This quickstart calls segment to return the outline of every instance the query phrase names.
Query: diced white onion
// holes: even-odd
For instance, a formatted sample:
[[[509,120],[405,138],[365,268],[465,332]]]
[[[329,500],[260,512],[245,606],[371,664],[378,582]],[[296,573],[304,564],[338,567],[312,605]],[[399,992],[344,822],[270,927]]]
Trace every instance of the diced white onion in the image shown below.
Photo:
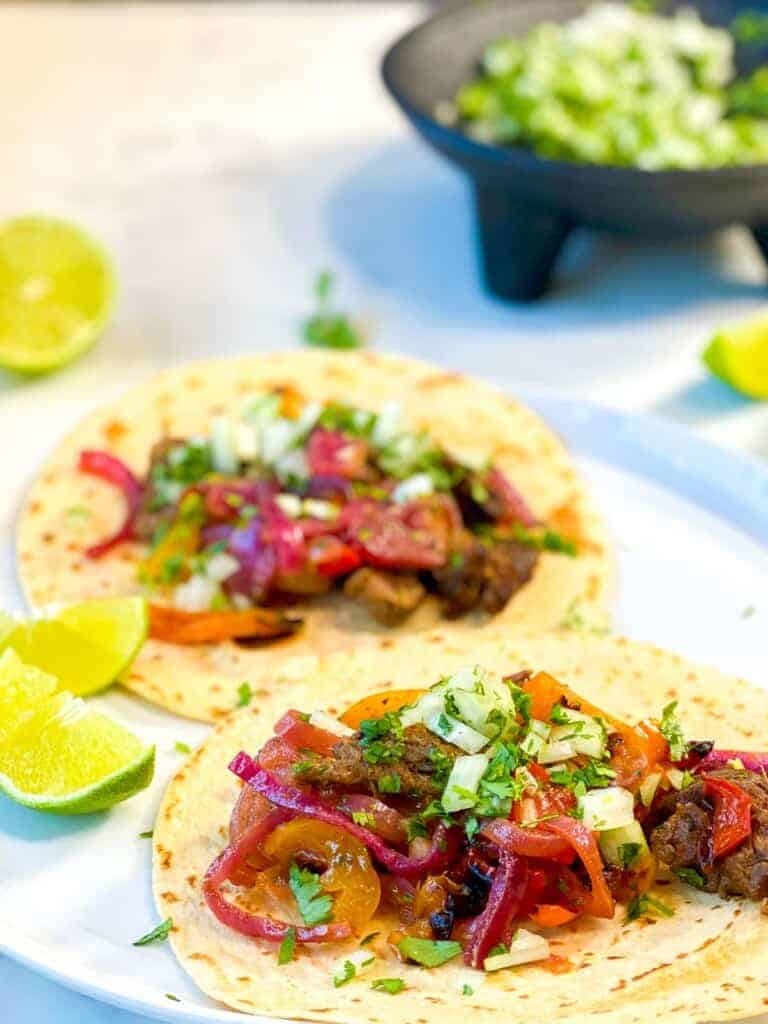
[[[666,776],[673,788],[679,791],[683,788],[684,774],[681,770],[671,767],[666,769]]]
[[[426,473],[418,473],[401,481],[393,490],[392,495],[395,502],[403,504],[421,497],[431,495],[435,491],[433,479]]]
[[[545,765],[567,760],[575,756],[576,751],[572,743],[568,741],[561,741],[555,742],[548,742],[542,748],[537,757],[538,763]]]
[[[260,436],[261,459],[268,465],[273,465],[290,450],[294,442],[296,430],[294,422],[282,419],[268,420],[261,425]]]
[[[210,609],[211,604],[218,591],[218,583],[202,575],[194,574],[185,582],[177,586],[173,593],[174,604],[178,609],[191,612],[204,611]]]
[[[578,806],[581,812],[583,825],[593,831],[604,831],[619,828],[630,824],[634,820],[634,795],[629,791],[619,787],[611,786],[606,788],[591,790],[578,798]]]
[[[441,798],[442,806],[447,813],[454,813],[472,807],[476,802],[476,794],[480,781],[486,770],[489,762],[489,756],[482,754],[458,756],[455,760]]]
[[[253,424],[239,423],[234,426],[234,445],[238,458],[245,462],[251,462],[257,459],[259,455],[259,434],[257,429]]]
[[[303,500],[302,507],[302,511],[303,515],[325,521],[332,521],[339,517],[339,507],[330,501],[308,498]]]
[[[274,464],[274,468],[279,478],[284,481],[292,477],[301,480],[305,480],[309,474],[309,469],[305,453],[300,449],[294,449],[281,456]]]
[[[234,435],[231,420],[226,416],[215,416],[211,422],[210,443],[213,466],[216,471],[223,474],[232,475],[236,473],[239,467],[234,444]]]
[[[296,495],[288,493],[280,493],[275,498],[275,502],[283,513],[292,518],[297,518],[301,516],[302,512],[302,501],[300,497]]]
[[[377,415],[372,434],[372,442],[377,447],[384,447],[402,432],[403,426],[402,410],[398,402],[390,401],[385,404]]]
[[[323,710],[316,710],[311,713],[309,720],[309,724],[327,731],[339,736],[351,736],[355,734],[353,730],[339,720]]]
[[[225,552],[218,552],[210,557],[205,567],[205,573],[208,579],[221,583],[235,573],[240,567],[238,560],[231,555]]]
[[[521,928],[516,933],[507,952],[486,958],[483,964],[485,971],[489,972],[540,960],[547,959],[551,953],[548,941],[542,936]]]
[[[520,745],[521,749],[532,759],[536,759],[543,749],[549,738],[551,728],[547,723],[533,719],[529,723],[527,733]]]
[[[647,842],[640,822],[634,819],[629,824],[617,828],[602,831],[599,836],[599,842],[600,850],[607,863],[623,867],[636,865],[644,862],[649,853]],[[635,860],[630,865],[622,864],[621,847],[629,844],[639,847]]]
[[[556,726],[552,729],[551,740],[554,742],[565,739],[572,744],[576,752],[597,759],[602,759],[606,753],[606,732],[600,723],[593,717],[572,709],[563,707],[560,713],[567,718],[567,722]]]
[[[655,772],[648,775],[639,786],[639,796],[644,806],[649,807],[653,801],[662,776],[661,772]]]
[[[487,737],[454,718],[442,712],[425,721],[426,727],[431,731],[447,741],[468,753],[477,753],[490,742]]]
[[[232,605],[238,610],[245,610],[252,607],[252,603],[246,595],[239,593],[235,593],[231,595]]]

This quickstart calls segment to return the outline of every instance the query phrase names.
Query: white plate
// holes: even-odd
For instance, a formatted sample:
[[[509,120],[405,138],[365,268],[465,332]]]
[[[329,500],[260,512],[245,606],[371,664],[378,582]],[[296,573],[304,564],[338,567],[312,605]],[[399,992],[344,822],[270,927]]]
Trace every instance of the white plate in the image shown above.
[[[758,465],[719,450],[681,429],[644,418],[628,416],[550,395],[523,394],[566,438],[592,486],[616,540],[620,575],[616,627],[636,638],[654,642],[766,684],[765,638],[768,602],[768,474]],[[0,951],[81,992],[148,1015],[167,1020],[243,1021],[242,1015],[223,1009],[202,996],[179,969],[166,943],[135,949],[130,942],[157,924],[150,891],[150,843],[137,835],[151,827],[163,786],[181,757],[173,751],[175,742],[200,743],[206,727],[174,718],[115,690],[97,701],[158,748],[157,779],[150,790],[105,815],[81,819],[58,819],[36,814],[0,798]],[[18,604],[19,598],[12,572],[12,536],[0,538],[0,603]]]

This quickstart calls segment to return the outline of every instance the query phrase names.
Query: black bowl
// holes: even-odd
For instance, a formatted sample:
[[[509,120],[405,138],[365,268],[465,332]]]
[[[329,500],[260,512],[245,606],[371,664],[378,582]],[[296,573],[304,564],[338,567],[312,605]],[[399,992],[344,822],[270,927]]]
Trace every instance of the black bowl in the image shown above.
[[[483,143],[434,119],[435,106],[454,97],[458,88],[474,75],[485,44],[504,34],[521,35],[539,21],[567,21],[590,6],[583,0],[487,0],[441,12],[405,35],[384,56],[382,71],[385,84],[423,139],[468,173],[473,184],[484,278],[491,292],[507,300],[532,300],[545,292],[562,245],[572,229],[581,226],[629,234],[674,237],[740,223],[749,226],[764,257],[768,261],[768,164],[699,170],[649,171],[625,167],[581,164],[545,159],[524,148]],[[721,0],[701,0],[695,5],[708,23],[727,25],[743,5]],[[743,72],[764,61],[765,53],[752,48],[737,52],[737,63]],[[665,4],[668,10],[692,4]]]

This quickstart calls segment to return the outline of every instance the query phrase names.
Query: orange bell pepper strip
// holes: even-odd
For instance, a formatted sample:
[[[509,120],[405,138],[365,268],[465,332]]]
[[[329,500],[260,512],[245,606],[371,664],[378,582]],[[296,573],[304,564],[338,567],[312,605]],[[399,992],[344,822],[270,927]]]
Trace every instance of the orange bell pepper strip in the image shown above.
[[[350,728],[358,730],[363,720],[379,718],[390,712],[396,711],[403,707],[414,703],[427,691],[422,689],[403,689],[380,692],[366,697],[357,702],[349,708],[340,716],[340,720]]]
[[[609,731],[618,737],[612,745],[611,765],[617,772],[617,784],[630,789],[636,789],[645,776],[661,761],[670,759],[668,745],[662,734],[651,724],[644,722],[634,728],[602,710],[579,695],[568,686],[544,672],[539,672],[521,684],[522,688],[531,698],[531,717],[544,721],[549,721],[554,706],[562,702],[589,715],[603,719]]]
[[[533,922],[545,928],[556,927],[566,924],[578,917],[577,913],[557,904],[540,904],[536,908],[529,916]]]
[[[198,645],[215,643],[231,639],[250,640],[268,640],[292,634],[301,626],[302,620],[290,617],[280,610],[258,607],[242,610],[189,612],[169,607],[150,604],[149,609],[150,614],[149,634],[152,639],[182,645]]]

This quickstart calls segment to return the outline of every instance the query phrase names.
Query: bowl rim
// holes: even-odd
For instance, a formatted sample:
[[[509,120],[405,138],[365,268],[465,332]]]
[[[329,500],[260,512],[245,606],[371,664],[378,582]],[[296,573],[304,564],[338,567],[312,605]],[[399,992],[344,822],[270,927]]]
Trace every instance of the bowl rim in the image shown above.
[[[461,149],[473,160],[499,169],[542,174],[552,177],[589,178],[591,184],[632,188],[653,186],[662,189],[690,184],[740,182],[755,175],[768,176],[768,163],[735,164],[718,167],[649,170],[633,166],[560,160],[540,156],[533,149],[477,140],[459,128],[443,123],[411,102],[398,84],[395,68],[400,52],[437,24],[477,16],[491,8],[514,6],[519,0],[487,0],[481,5],[475,0],[465,0],[429,16],[404,32],[387,48],[380,62],[380,74],[387,91],[410,119],[423,133],[443,143],[446,149],[456,150]]]

